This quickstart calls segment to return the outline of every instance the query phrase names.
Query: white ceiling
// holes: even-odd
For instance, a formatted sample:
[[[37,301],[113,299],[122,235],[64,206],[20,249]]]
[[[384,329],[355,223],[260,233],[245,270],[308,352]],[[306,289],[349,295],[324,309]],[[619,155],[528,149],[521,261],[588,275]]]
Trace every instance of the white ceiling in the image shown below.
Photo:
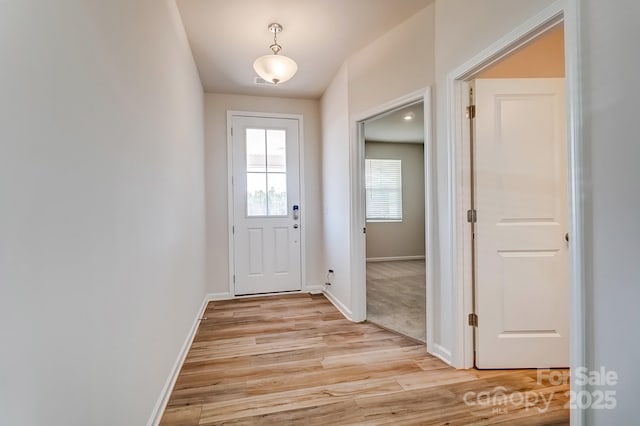
[[[385,115],[382,117],[365,123],[365,141],[391,142],[416,143],[424,143],[424,105],[422,102],[398,110]],[[408,121],[403,118],[410,113],[413,115],[413,119]]]
[[[432,2],[434,0],[176,0],[178,5],[205,91],[209,92],[305,98],[319,98],[343,62],[354,52],[370,43]],[[274,39],[266,26],[274,21],[283,25],[284,29],[277,39],[283,48],[282,53],[298,62],[298,73],[289,81],[279,86],[259,86],[254,83],[255,73],[252,66],[257,57],[270,53],[269,46]]]

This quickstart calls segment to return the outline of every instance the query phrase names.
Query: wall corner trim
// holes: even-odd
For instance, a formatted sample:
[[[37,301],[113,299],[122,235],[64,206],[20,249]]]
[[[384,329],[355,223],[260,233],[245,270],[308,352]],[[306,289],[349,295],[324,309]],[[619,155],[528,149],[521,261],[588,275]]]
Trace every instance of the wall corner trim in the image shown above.
[[[347,320],[354,322],[358,322],[353,319],[353,314],[350,309],[349,309],[340,301],[328,290],[323,290],[322,293],[343,315]]]
[[[432,355],[438,358],[450,366],[452,366],[452,355],[451,351],[436,343],[432,343],[431,345],[428,345],[428,352]]]

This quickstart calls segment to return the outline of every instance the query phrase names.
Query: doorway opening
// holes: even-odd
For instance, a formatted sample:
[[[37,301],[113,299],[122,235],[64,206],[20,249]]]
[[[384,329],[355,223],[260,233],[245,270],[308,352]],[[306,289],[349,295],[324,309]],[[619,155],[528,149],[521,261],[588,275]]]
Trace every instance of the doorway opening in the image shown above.
[[[367,298],[367,258],[374,261],[369,265],[383,264],[375,260],[390,261],[422,262],[424,257],[424,273],[418,272],[419,279],[423,283],[421,292],[426,296],[420,296],[424,302],[423,307],[415,308],[423,311],[416,315],[421,323],[416,334],[417,340],[426,341],[426,351],[433,352],[431,346],[434,334],[429,330],[433,327],[434,301],[433,288],[435,264],[434,259],[433,231],[435,186],[433,177],[433,148],[431,138],[432,127],[431,122],[431,89],[427,88],[409,94],[355,116],[352,122],[352,161],[351,165],[352,211],[351,217],[352,247],[352,277],[353,305],[352,320],[363,321],[368,319]],[[421,178],[424,185],[420,190],[424,193],[424,225],[413,234],[421,234],[417,244],[424,247],[424,254],[416,254],[404,251],[400,255],[380,254],[376,255],[371,245],[367,251],[366,171],[365,144],[367,123],[392,115],[405,108],[410,107],[415,109],[417,105],[422,105],[422,111],[413,111],[413,115],[422,113],[423,123],[422,153],[423,165],[423,174]]]
[[[424,103],[420,101],[373,118],[364,122],[365,152],[365,207],[366,233],[366,297],[367,303],[366,320],[426,344],[425,229],[424,128]]]
[[[473,274],[471,258],[473,235],[467,220],[471,206],[470,185],[470,171],[469,128],[464,110],[469,104],[469,83],[483,71],[524,46],[529,42],[560,24],[564,24],[564,53],[566,105],[566,132],[565,145],[567,156],[565,167],[568,191],[568,233],[570,237],[567,245],[569,270],[567,315],[569,319],[570,368],[576,368],[584,364],[584,290],[582,285],[583,255],[581,231],[583,227],[583,210],[581,198],[583,182],[580,175],[583,161],[580,133],[579,63],[578,22],[575,2],[567,1],[553,4],[448,74],[446,90],[450,113],[446,115],[448,139],[449,179],[449,204],[453,215],[447,219],[449,226],[449,237],[452,243],[452,258],[450,274],[452,278],[454,335],[452,362],[457,368],[469,368],[474,366],[474,348],[472,319],[469,314],[473,313]],[[581,387],[573,383],[572,390],[579,393]],[[572,421],[581,413],[572,412]],[[477,318],[478,323],[482,325],[482,318]]]
[[[469,270],[471,309],[469,318],[472,334],[473,365],[479,368],[512,368],[565,367],[569,365],[569,297],[568,226],[567,148],[563,22],[559,18],[497,61],[467,76],[461,83],[468,96],[465,159],[462,165],[464,179],[462,186],[468,206],[465,239],[469,250],[462,259]]]
[[[469,188],[470,205],[468,222],[471,229],[471,266],[475,367],[480,368],[514,368],[567,367],[569,363],[569,305],[568,220],[567,149],[563,23],[559,22],[467,81],[469,88]]]

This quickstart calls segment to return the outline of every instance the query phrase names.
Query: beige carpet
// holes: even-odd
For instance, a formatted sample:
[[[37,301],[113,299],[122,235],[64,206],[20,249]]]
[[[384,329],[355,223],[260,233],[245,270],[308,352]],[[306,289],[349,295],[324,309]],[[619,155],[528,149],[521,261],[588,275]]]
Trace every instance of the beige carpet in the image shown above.
[[[426,342],[426,323],[425,264],[424,260],[408,260],[410,261],[367,262],[367,320],[375,323],[383,327],[403,334],[423,342]]]

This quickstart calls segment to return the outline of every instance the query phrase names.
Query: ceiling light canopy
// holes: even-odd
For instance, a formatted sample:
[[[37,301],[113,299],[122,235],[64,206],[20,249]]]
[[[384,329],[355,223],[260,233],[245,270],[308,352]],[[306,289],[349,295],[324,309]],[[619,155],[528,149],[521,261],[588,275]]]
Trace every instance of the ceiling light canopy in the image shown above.
[[[282,48],[277,42],[277,34],[281,32],[283,28],[279,23],[273,23],[268,26],[269,31],[274,34],[274,42],[270,47],[273,54],[262,56],[255,60],[253,67],[257,74],[265,80],[276,85],[286,82],[294,76],[298,69],[296,62],[290,58],[280,54]]]

